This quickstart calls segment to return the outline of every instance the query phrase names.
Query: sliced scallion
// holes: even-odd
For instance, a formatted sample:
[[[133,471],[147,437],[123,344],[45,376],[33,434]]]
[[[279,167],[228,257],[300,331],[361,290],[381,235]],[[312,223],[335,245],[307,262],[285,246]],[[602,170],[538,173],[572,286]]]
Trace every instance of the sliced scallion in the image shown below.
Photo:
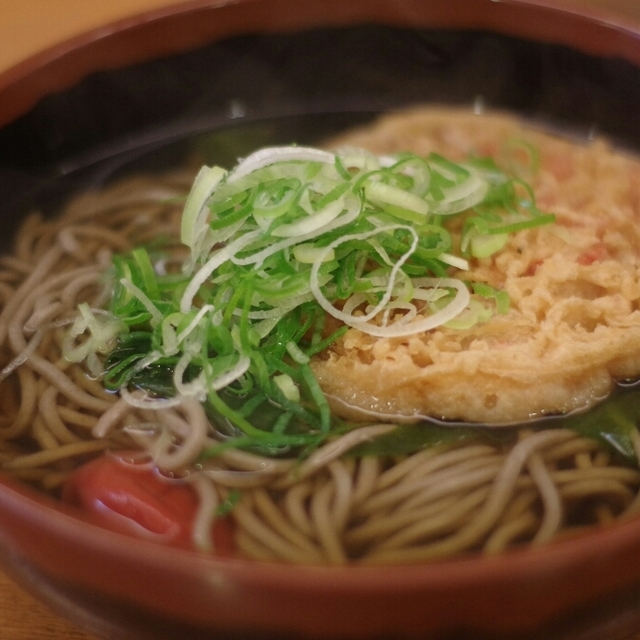
[[[186,202],[179,236],[191,253],[180,274],[168,274],[155,266],[163,261],[139,247],[128,256],[114,256],[115,289],[107,321],[83,306],[66,343],[68,358],[91,361],[118,344],[105,359],[105,383],[141,408],[174,406],[181,396],[197,396],[231,439],[202,454],[204,458],[233,445],[278,453],[284,447],[315,447],[334,429],[344,429],[335,418],[313,372],[311,358],[327,348],[351,328],[379,338],[398,338],[442,327],[465,329],[509,308],[508,294],[482,283],[467,284],[454,275],[472,269],[471,260],[491,256],[503,247],[510,233],[554,221],[552,216],[538,211],[531,189],[518,178],[505,175],[493,162],[475,158],[459,165],[433,153],[425,159],[414,154],[379,157],[361,149],[346,148],[333,153],[313,148],[292,146],[263,149],[248,156],[229,172],[219,167],[201,169]],[[447,222],[460,215],[460,221],[448,228]],[[132,393],[136,387],[147,394]]]

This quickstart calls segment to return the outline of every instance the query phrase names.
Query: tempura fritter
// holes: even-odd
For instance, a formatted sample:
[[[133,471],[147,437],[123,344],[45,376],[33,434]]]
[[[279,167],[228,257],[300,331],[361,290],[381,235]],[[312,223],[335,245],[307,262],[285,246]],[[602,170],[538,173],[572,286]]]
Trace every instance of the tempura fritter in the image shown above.
[[[467,328],[442,327],[423,334],[402,338],[376,338],[351,328],[340,341],[313,362],[314,370],[335,411],[348,418],[379,417],[417,419],[421,416],[498,424],[587,408],[609,393],[616,379],[638,378],[640,369],[640,161],[613,149],[603,140],[580,142],[536,130],[504,115],[475,115],[470,112],[433,109],[421,109],[389,116],[331,142],[332,146],[353,145],[381,154],[410,150],[425,155],[434,151],[458,161],[471,155],[492,157],[503,168],[524,179],[533,187],[539,208],[556,214],[556,224],[515,232],[503,249],[488,258],[471,260],[468,273],[452,269],[451,275],[465,280],[483,282],[508,292],[511,306],[506,314],[495,313]],[[473,296],[479,305],[492,306],[493,302]],[[455,236],[456,219],[449,223]]]

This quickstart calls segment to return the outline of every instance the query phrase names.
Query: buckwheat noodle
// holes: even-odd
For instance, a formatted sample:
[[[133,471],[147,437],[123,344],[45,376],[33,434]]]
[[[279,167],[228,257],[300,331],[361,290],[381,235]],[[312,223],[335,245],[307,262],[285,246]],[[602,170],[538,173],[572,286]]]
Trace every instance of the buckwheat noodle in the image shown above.
[[[180,197],[186,193],[192,176],[177,173],[161,178],[136,178],[76,199],[53,221],[32,213],[25,221],[16,238],[14,253],[0,258],[0,344],[3,366],[0,389],[0,464],[5,472],[55,493],[78,464],[98,455],[116,455],[119,450],[148,452],[159,468],[183,482],[191,482],[201,503],[193,538],[200,549],[212,550],[208,534],[215,509],[233,490],[241,491],[241,498],[232,510],[238,551],[249,558],[307,564],[408,563],[448,557],[470,551],[497,553],[519,542],[539,545],[591,525],[625,517],[640,510],[640,471],[617,463],[612,454],[595,441],[567,429],[519,430],[512,445],[476,443],[437,445],[405,457],[351,457],[349,450],[396,428],[389,424],[367,424],[326,444],[304,460],[267,458],[231,449],[216,458],[196,465],[197,453],[220,439],[199,403],[191,400],[153,411],[108,393],[78,365],[66,362],[61,353],[64,334],[82,300],[98,308],[108,299],[110,284],[106,275],[111,254],[128,250],[159,235],[177,238],[181,211]],[[172,248],[175,269],[186,256],[177,241]],[[635,447],[640,450],[640,436],[635,435]]]

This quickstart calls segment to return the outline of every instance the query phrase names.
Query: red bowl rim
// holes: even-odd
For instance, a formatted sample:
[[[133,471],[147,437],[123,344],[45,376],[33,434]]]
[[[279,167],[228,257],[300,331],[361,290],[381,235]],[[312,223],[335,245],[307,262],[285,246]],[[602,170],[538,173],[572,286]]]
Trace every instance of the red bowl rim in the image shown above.
[[[610,6],[585,6],[581,0],[454,0],[425,2],[417,0],[325,0],[321,3],[301,3],[296,0],[186,0],[160,8],[141,12],[88,31],[46,48],[0,73],[0,127],[25,114],[43,97],[71,87],[94,71],[114,69],[164,56],[191,50],[217,39],[254,30],[266,32],[280,30],[288,31],[317,26],[342,26],[366,20],[403,26],[419,25],[436,28],[471,29],[479,28],[535,40],[563,44],[594,55],[615,56],[640,66],[640,19]],[[179,28],[188,23],[189,29]]]
[[[575,0],[429,0],[328,0],[324,3],[298,3],[294,0],[191,0],[136,15],[75,37],[35,55],[0,74],[0,127],[26,113],[44,96],[70,87],[95,70],[116,68],[195,48],[218,38],[244,33],[267,15],[276,16],[265,21],[264,31],[293,30],[311,26],[336,26],[356,23],[364,17],[401,26],[413,20],[417,10],[424,25],[465,29],[478,27],[527,38],[565,44],[593,54],[619,57],[640,66],[640,21],[606,8],[585,7]],[[36,559],[45,571],[66,571],[66,578],[92,584],[91,578],[40,554],[32,541],[16,539],[11,526],[30,527],[114,557],[125,557],[169,571],[221,573],[255,589],[271,589],[286,584],[289,589],[310,594],[329,592],[343,597],[354,594],[403,597],[417,594],[488,589],[507,598],[509,589],[536,576],[547,586],[554,577],[581,575],[580,584],[555,601],[548,601],[540,616],[547,616],[640,582],[640,568],[628,558],[640,555],[640,517],[539,548],[518,549],[495,557],[471,556],[423,565],[392,567],[297,567],[235,559],[205,557],[194,552],[171,549],[99,528],[71,510],[0,473],[0,540],[6,539],[20,553]],[[175,28],[201,23],[201,28],[183,32],[177,39],[159,38],[158,34],[175,33]],[[211,20],[211,11],[225,20]]]
[[[204,612],[198,604],[193,612],[175,608],[165,584],[143,591],[140,584],[148,585],[149,575],[167,576],[170,585],[176,575],[178,585],[212,576],[245,592],[249,601],[265,594],[295,594],[298,607],[290,608],[286,631],[312,633],[319,623],[307,626],[315,613],[300,614],[305,608],[340,606],[341,601],[351,601],[354,613],[336,624],[345,637],[358,635],[363,605],[369,614],[370,603],[395,603],[396,608],[410,609],[411,603],[425,602],[422,623],[427,630],[449,629],[460,622],[460,611],[446,609],[453,601],[465,602],[465,622],[488,631],[534,627],[639,584],[640,572],[637,562],[630,560],[640,556],[640,517],[634,518],[539,547],[521,548],[490,556],[475,554],[425,564],[390,566],[297,566],[232,558],[221,558],[173,548],[108,530],[92,523],[80,512],[0,473],[0,544],[54,581],[137,604],[147,610],[184,616],[191,622],[211,624],[209,609],[214,612],[215,623],[233,630],[242,624],[233,613],[219,612],[220,601]],[[257,628],[269,629],[282,621],[258,607]],[[380,611],[373,615],[373,629],[386,623],[388,612]],[[118,565],[131,569],[131,585],[123,584]],[[335,631],[333,623],[327,623],[327,633]],[[392,628],[404,623],[395,618]],[[81,561],[91,557],[93,566]]]

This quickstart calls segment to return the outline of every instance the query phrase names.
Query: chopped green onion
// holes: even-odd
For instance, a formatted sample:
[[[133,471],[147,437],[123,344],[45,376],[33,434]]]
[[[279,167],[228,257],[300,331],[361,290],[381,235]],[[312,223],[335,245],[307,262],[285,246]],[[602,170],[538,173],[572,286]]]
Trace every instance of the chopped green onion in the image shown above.
[[[470,245],[470,252],[473,257],[480,258],[486,258],[501,250],[504,247],[508,240],[508,236],[507,233],[478,235],[471,238]]]
[[[505,291],[497,289],[485,283],[479,282],[472,283],[472,288],[475,293],[483,297],[495,300],[497,310],[499,314],[504,314],[508,312],[510,305],[510,301],[509,294]]]
[[[140,247],[113,260],[115,286],[109,314],[99,316],[84,305],[64,344],[65,357],[97,367],[98,355],[104,355],[105,385],[143,408],[175,405],[182,396],[194,396],[204,403],[214,422],[221,423],[231,439],[202,453],[203,459],[234,446],[278,454],[285,447],[313,448],[340,426],[312,371],[311,358],[336,342],[350,327],[376,337],[396,338],[424,332],[442,326],[463,330],[497,313],[508,312],[509,295],[480,282],[469,286],[454,274],[471,270],[470,259],[490,257],[504,246],[510,233],[552,222],[554,216],[538,211],[531,188],[518,178],[505,175],[491,160],[473,159],[459,165],[433,153],[425,159],[414,154],[379,157],[358,148],[333,152],[294,146],[263,149],[248,156],[229,172],[219,167],[202,168],[185,203],[180,236],[191,252],[181,275],[168,275],[153,267],[157,256]],[[149,394],[141,400],[130,393],[136,387]]]
[[[292,377],[286,374],[282,374],[274,376],[273,380],[285,397],[290,401],[296,403],[300,402],[300,391],[298,387],[295,383]]]
[[[219,167],[210,167],[204,166],[197,175],[185,206],[181,222],[181,241],[188,246],[193,246],[204,224],[207,212],[206,205],[213,191],[222,180],[226,174],[225,170]]]

